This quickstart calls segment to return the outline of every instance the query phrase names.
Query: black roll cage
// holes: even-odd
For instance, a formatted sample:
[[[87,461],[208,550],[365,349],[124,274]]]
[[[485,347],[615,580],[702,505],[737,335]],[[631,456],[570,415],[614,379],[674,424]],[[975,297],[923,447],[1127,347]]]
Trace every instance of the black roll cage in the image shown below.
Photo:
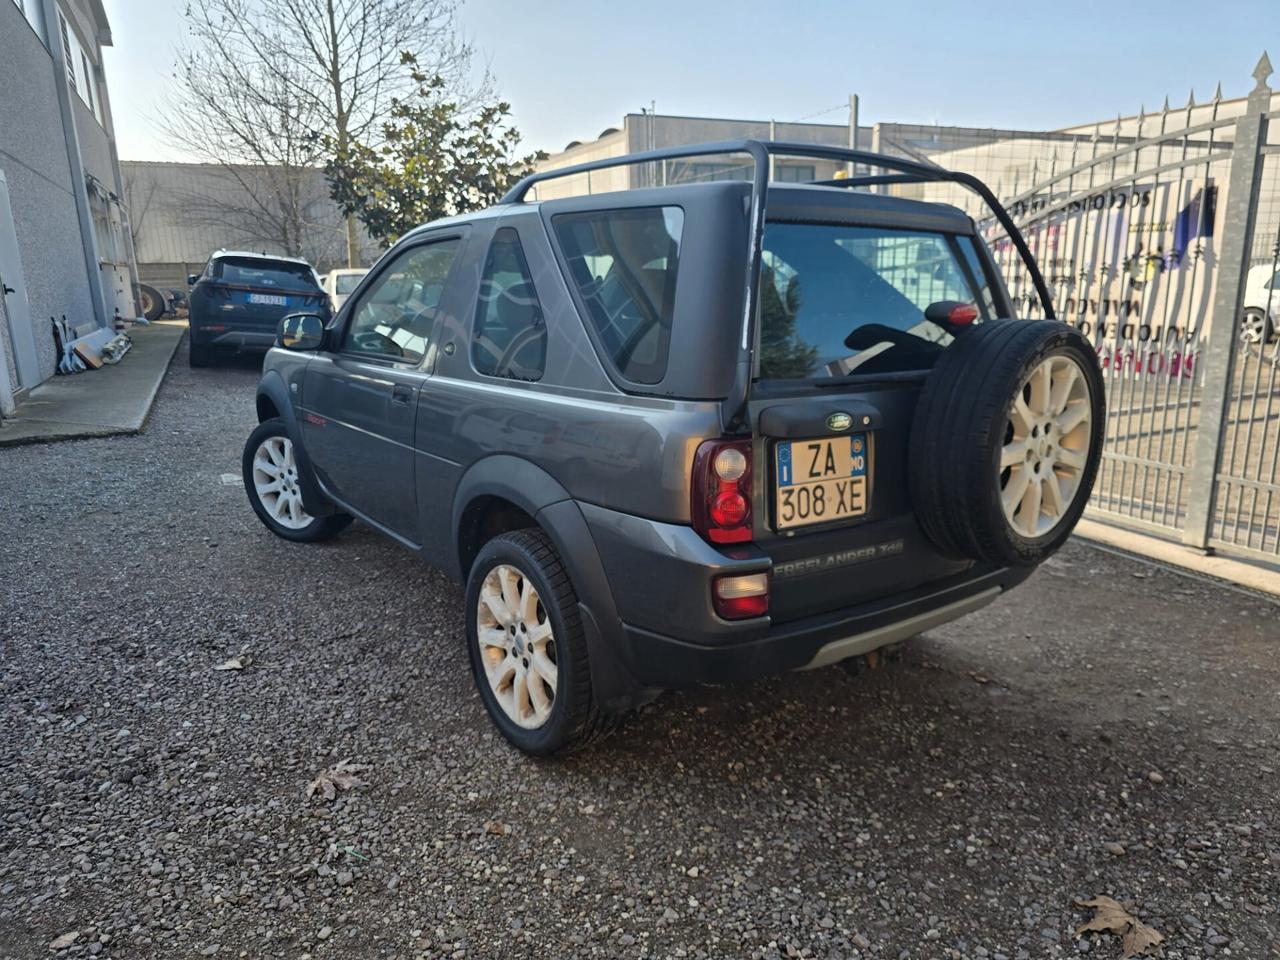
[[[843,179],[812,181],[814,185],[844,189],[874,185],[937,182],[951,182],[967,188],[981,196],[1009,237],[1027,267],[1047,319],[1055,319],[1051,295],[1026,241],[1007,210],[985,184],[973,175],[898,157],[848,148],[798,142],[740,139],[666,148],[598,160],[526,175],[502,197],[500,204],[522,203],[529,189],[542,182],[608,168],[699,156],[739,153],[750,154],[753,164],[747,277],[739,352],[732,388],[720,411],[726,434],[748,430],[747,407],[756,349],[755,315],[757,308],[771,154],[830,160],[895,171],[891,174],[855,176]]]

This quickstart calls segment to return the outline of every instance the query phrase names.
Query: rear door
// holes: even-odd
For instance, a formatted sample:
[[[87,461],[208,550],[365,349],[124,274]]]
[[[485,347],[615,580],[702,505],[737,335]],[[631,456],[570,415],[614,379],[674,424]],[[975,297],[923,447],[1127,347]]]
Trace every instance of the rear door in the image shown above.
[[[419,388],[432,368],[436,318],[442,311],[456,312],[448,303],[456,284],[449,283],[464,237],[457,231],[427,236],[387,257],[372,280],[339,316],[334,353],[322,353],[308,365],[303,394],[303,433],[308,453],[323,483],[346,504],[383,527],[415,545],[419,542],[414,470],[414,432]]]
[[[984,259],[971,236],[852,224],[772,222],[766,227],[760,297],[759,376],[753,388],[751,410],[757,441],[755,456],[755,541],[772,556],[774,567],[771,613],[778,623],[900,592],[960,572],[968,565],[937,554],[918,530],[907,489],[907,448],[916,398],[934,362],[955,332],[924,317],[929,305],[951,300],[976,306],[980,323],[997,313]]]

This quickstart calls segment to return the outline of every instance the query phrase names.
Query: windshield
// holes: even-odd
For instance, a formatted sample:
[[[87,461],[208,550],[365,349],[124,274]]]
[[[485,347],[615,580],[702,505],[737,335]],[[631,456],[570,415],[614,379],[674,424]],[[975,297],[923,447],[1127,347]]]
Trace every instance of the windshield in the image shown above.
[[[844,225],[769,223],[765,230],[760,296],[761,343],[759,377],[763,380],[820,380],[844,377],[856,373],[879,373],[929,368],[952,337],[945,328],[924,317],[929,305],[949,301],[976,305],[980,322],[993,316],[993,303],[972,238],[947,234]]]
[[[222,258],[215,261],[212,276],[227,283],[266,287],[299,288],[315,289],[317,283],[312,270],[306,264],[248,258]]]
[[[351,293],[358,286],[359,282],[363,279],[364,273],[358,273],[356,274],[338,274],[335,278],[335,293],[342,295],[346,295]]]

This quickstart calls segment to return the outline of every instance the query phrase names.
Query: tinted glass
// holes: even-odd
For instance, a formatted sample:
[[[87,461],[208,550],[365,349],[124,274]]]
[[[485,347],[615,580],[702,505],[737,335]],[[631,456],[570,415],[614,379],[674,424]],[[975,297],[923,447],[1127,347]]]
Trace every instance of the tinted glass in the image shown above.
[[[591,322],[604,348],[605,354],[624,378],[637,383],[657,383],[663,378],[667,365],[684,215],[679,207],[650,207],[560,215],[553,219],[556,235]]]
[[[543,316],[517,233],[513,228],[504,228],[497,231],[490,247],[482,276],[472,341],[472,360],[477,372],[491,376],[532,381],[540,379],[545,366],[546,348],[546,331]]]
[[[340,274],[335,277],[335,293],[344,295],[350,294],[358,285],[363,278],[364,274]]]
[[[970,265],[972,250],[963,252],[970,239],[933,233],[866,227],[771,223],[766,227],[761,285],[761,379],[825,379],[853,374],[928,368],[953,337],[942,327],[925,318],[926,307],[938,301],[954,301],[977,304],[981,320],[991,317],[991,298]]]
[[[211,277],[228,283],[267,287],[298,288],[316,289],[317,285],[313,271],[308,265],[279,261],[261,260],[254,258],[222,258],[212,262]]]
[[[460,242],[455,238],[408,249],[397,256],[363,294],[353,314],[344,341],[343,350],[399,359],[417,364],[424,357],[440,299]]]

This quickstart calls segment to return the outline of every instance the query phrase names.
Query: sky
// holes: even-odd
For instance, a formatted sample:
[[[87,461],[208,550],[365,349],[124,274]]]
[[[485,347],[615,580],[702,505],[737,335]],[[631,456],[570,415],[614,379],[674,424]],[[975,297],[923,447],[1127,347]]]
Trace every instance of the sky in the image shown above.
[[[526,149],[561,150],[570,140],[588,140],[653,102],[661,114],[846,123],[848,95],[859,94],[862,125],[880,121],[1046,130],[1159,108],[1166,95],[1175,106],[1184,104],[1192,87],[1199,102],[1221,81],[1225,97],[1244,95],[1252,85],[1250,75],[1265,46],[1280,65],[1280,0],[1109,0],[1022,0],[1015,2],[912,0],[772,2],[565,0],[467,0],[460,10],[460,25],[511,106]],[[104,0],[116,42],[104,59],[122,159],[185,159],[167,149],[153,122],[172,84],[187,0]]]

